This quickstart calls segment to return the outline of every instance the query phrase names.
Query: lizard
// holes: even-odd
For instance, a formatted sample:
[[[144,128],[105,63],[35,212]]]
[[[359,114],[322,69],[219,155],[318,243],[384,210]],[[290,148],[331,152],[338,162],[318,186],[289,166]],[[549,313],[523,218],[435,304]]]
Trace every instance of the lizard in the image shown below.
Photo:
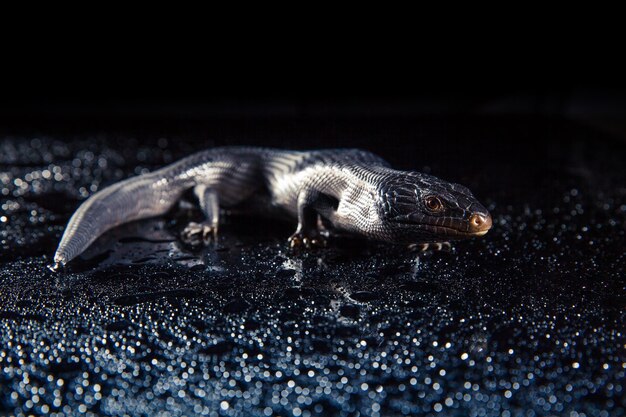
[[[207,149],[188,156],[163,168],[115,183],[97,192],[82,203],[69,220],[55,254],[51,270],[57,270],[81,254],[103,233],[124,223],[165,214],[191,189],[197,198],[205,221],[189,223],[181,233],[182,241],[193,245],[209,243],[217,238],[220,208],[247,207],[251,210],[269,211],[297,220],[297,228],[287,241],[292,248],[311,248],[325,245],[329,230],[356,235],[372,240],[401,244],[435,245],[439,249],[444,242],[485,235],[492,226],[491,216],[466,187],[420,172],[395,170],[381,157],[361,149],[332,149],[301,151],[232,146]]]

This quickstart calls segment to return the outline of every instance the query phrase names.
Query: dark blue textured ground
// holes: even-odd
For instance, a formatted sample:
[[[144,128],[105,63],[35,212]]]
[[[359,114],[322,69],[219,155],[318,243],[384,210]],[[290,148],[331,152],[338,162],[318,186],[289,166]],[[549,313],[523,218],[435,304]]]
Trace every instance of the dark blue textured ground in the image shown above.
[[[217,122],[195,126],[105,131],[6,133],[0,139],[0,412],[11,414],[195,415],[457,415],[461,416],[624,415],[626,267],[626,181],[624,144],[568,122],[538,120],[380,120],[333,121]],[[417,255],[395,248],[341,239],[323,251],[299,255],[289,253],[284,242],[294,226],[247,218],[227,218],[217,247],[195,252],[182,248],[175,235],[197,213],[184,207],[163,218],[126,225],[106,235],[63,277],[46,269],[69,215],[86,196],[112,182],[163,165],[200,148],[225,143],[296,147],[363,146],[384,156],[398,167],[422,170],[468,186],[494,214],[494,228],[485,238],[455,244],[453,252]]]

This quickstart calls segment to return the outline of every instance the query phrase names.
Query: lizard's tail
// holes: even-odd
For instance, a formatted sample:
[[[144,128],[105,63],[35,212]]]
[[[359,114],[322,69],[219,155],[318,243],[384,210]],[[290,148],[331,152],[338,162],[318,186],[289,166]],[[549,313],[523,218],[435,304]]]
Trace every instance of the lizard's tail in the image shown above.
[[[83,252],[100,236],[107,231],[121,224],[140,219],[161,215],[168,211],[185,189],[185,185],[178,180],[160,181],[152,174],[144,174],[112,185],[98,192],[85,201],[72,216],[67,226],[54,256],[54,264],[50,266],[53,271],[57,271]]]

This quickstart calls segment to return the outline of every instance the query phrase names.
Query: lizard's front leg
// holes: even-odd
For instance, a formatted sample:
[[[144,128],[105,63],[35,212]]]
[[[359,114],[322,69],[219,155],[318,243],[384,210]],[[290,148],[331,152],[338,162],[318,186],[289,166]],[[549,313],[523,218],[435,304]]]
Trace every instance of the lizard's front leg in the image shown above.
[[[197,185],[194,189],[194,193],[199,201],[201,209],[206,219],[200,223],[190,222],[181,233],[181,238],[183,242],[191,246],[196,246],[207,245],[212,241],[216,241],[217,237],[219,222],[219,200],[216,191],[204,185]]]
[[[297,249],[302,248],[309,248],[322,247],[326,246],[326,238],[320,231],[318,222],[319,216],[318,210],[326,204],[324,195],[315,190],[305,189],[299,193],[297,202],[298,224],[296,231],[291,236],[288,241],[291,248]]]

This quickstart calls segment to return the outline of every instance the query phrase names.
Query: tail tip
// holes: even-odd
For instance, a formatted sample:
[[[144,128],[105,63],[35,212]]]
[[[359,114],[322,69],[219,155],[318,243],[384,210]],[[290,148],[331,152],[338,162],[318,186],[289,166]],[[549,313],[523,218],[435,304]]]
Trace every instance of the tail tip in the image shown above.
[[[54,263],[52,264],[47,265],[48,269],[49,269],[53,272],[59,272],[59,271],[64,269],[66,262],[62,257],[55,256],[54,261]]]

